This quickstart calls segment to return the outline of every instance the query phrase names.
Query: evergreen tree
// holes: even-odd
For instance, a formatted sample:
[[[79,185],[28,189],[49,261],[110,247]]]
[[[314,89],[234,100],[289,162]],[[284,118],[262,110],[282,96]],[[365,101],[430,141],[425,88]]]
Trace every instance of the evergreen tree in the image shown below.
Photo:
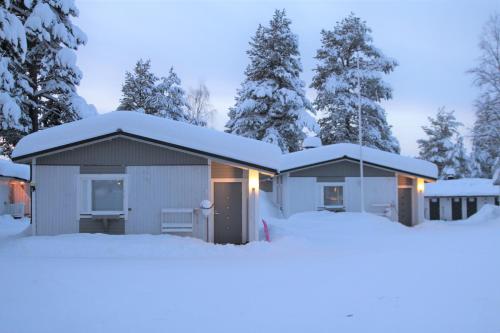
[[[0,15],[2,52],[1,71],[7,67],[9,73],[6,77],[2,74],[3,80],[0,93],[0,102],[2,110],[2,121],[4,125],[7,118],[19,118],[2,127],[0,142],[6,152],[27,132],[35,132],[44,127],[78,119],[90,114],[95,114],[95,108],[84,101],[76,92],[82,76],[76,64],[76,56],[74,51],[86,43],[86,35],[70,21],[78,15],[78,10],[72,2],[61,0],[40,0],[36,1],[3,1],[0,7]],[[19,112],[15,112],[14,101],[16,104]],[[10,94],[10,99],[5,98]],[[17,48],[16,52],[11,51]]]
[[[481,53],[477,66],[470,71],[474,76],[475,83],[481,90],[481,94],[475,103],[476,113],[476,120],[472,132],[472,142],[473,146],[472,157],[476,166],[475,171],[475,176],[480,177],[491,178],[500,162],[500,70],[500,16],[494,13],[486,24],[480,41],[479,46]]]
[[[151,114],[180,121],[187,121],[187,116],[186,111],[188,106],[184,90],[181,86],[181,81],[174,71],[172,66],[167,77],[162,77],[154,89],[153,94],[147,102],[153,113]]]
[[[22,121],[22,111],[20,106],[22,102],[21,76],[23,63],[26,55],[27,44],[25,30],[23,24],[14,13],[10,3],[2,2],[0,4],[0,112],[0,145],[3,149],[3,153],[10,154],[12,148],[12,143],[16,141],[20,131],[25,130]]]
[[[455,119],[454,111],[447,111],[442,106],[437,113],[436,118],[428,117],[430,125],[422,127],[428,139],[421,139],[417,141],[420,150],[419,155],[420,158],[431,162],[437,165],[440,178],[447,178],[447,176],[456,176],[461,177],[460,172],[468,173],[462,170],[469,168],[460,160],[465,159],[465,152],[463,149],[463,139],[459,136],[458,129],[462,124]]]
[[[442,178],[460,178],[469,177],[471,174],[471,168],[469,162],[469,157],[465,149],[463,137],[457,133],[455,134],[454,143],[450,150],[449,150],[443,167],[442,174]]]
[[[156,114],[157,110],[152,107],[151,102],[156,90],[155,86],[158,79],[151,71],[151,64],[149,59],[145,61],[141,59],[136,63],[133,72],[127,71],[125,75],[125,82],[122,87],[122,97],[120,101],[120,104],[117,110],[128,111],[137,111],[149,114]]]
[[[314,120],[308,111],[313,112],[311,105],[305,96],[304,85],[300,78],[302,69],[298,47],[298,38],[290,29],[291,21],[287,18],[284,10],[276,10],[268,27],[260,25],[250,43],[250,48],[247,52],[250,62],[245,71],[245,79],[237,93],[235,105],[229,111],[229,120],[226,126],[228,132],[273,143],[279,146],[284,152],[300,150],[301,143],[305,136],[303,130],[305,126],[314,127]]]
[[[362,20],[351,13],[348,17],[337,23],[332,31],[322,30],[322,46],[317,52],[316,58],[318,62],[311,86],[318,92],[313,105],[323,115],[319,121],[321,141],[325,144],[340,143],[344,142],[357,143],[359,130],[358,107],[360,102],[362,107],[363,139],[363,144],[372,147],[391,152],[399,153],[400,149],[398,140],[392,135],[391,126],[388,125],[384,109],[380,106],[380,102],[392,98],[392,88],[383,81],[383,74],[389,74],[398,65],[396,61],[386,57],[380,50],[373,45],[371,30]],[[358,89],[361,89],[361,99],[358,98]],[[358,88],[358,77],[361,81]]]

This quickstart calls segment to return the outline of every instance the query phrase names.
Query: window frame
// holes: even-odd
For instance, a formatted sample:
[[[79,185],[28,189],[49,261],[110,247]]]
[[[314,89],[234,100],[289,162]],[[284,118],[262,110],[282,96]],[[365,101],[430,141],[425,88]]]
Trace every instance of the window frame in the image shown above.
[[[128,217],[128,178],[127,174],[80,174],[78,184],[78,212],[80,217],[84,216],[101,215],[112,215],[123,216],[126,220]],[[119,211],[96,211],[92,210],[92,181],[97,180],[123,181],[123,210]],[[82,207],[82,196],[85,192],[87,207]],[[82,186],[87,186],[84,193]]]
[[[319,208],[332,209],[346,208],[345,207],[345,183],[343,182],[322,182],[317,184],[319,189],[318,194],[318,204]],[[342,189],[342,204],[340,205],[326,205],[324,201],[324,188],[326,187],[341,187]]]

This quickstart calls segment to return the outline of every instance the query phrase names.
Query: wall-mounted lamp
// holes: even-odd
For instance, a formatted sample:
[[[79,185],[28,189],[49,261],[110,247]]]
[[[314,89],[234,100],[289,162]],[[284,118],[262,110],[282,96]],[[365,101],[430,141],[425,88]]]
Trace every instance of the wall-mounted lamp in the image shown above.
[[[425,184],[423,180],[424,179],[417,179],[417,190],[419,193],[423,193],[425,188]]]
[[[255,191],[259,189],[259,175],[258,171],[254,170],[250,170],[249,175],[249,188],[253,191]]]

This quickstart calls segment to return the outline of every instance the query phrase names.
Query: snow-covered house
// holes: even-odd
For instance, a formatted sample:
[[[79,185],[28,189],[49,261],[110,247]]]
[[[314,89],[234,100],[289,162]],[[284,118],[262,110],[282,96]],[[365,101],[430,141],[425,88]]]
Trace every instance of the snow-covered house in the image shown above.
[[[500,191],[500,185],[494,185],[493,179],[469,178],[462,178],[464,179],[440,180],[435,183],[426,185],[424,194],[425,200],[425,215],[426,219],[435,220],[458,220],[465,219],[476,213],[484,204],[494,204],[499,205]]]
[[[244,243],[254,240],[257,235],[259,183],[259,174],[275,174],[281,151],[274,145],[180,122],[133,112],[117,111],[43,130],[29,135],[20,140],[13,153],[13,160],[31,165],[33,189],[32,201],[33,211],[32,218],[33,232],[38,235],[50,235],[66,233],[95,232],[118,234],[129,234],[170,232],[190,235],[216,243]],[[200,206],[205,199],[214,204],[213,211],[206,219]]]
[[[279,170],[280,174],[274,178],[274,198],[286,217],[302,211],[323,210],[356,212],[361,210],[360,161],[360,149],[358,145],[344,143],[312,148],[284,155],[280,161]],[[424,183],[434,181],[437,176],[437,167],[433,163],[371,148],[363,147],[362,153],[364,164],[363,168],[364,180],[364,210],[368,212],[386,216],[393,220],[398,221],[406,225],[411,226],[423,221],[423,193]]]
[[[13,159],[18,162],[31,165],[32,193],[32,231],[38,235],[86,232],[119,234],[160,233],[164,232],[191,236],[217,243],[244,243],[256,239],[260,222],[259,197],[260,183],[265,191],[273,191],[273,197],[286,216],[302,211],[323,209],[334,210],[359,211],[359,145],[343,144],[318,147],[316,142],[307,150],[283,155],[280,149],[275,145],[177,121],[121,110],[43,130],[29,135],[20,140],[13,153]],[[365,183],[365,205],[366,211],[385,215],[408,225],[414,225],[423,218],[423,183],[437,178],[437,167],[431,163],[369,148],[363,148]],[[203,209],[213,203],[213,209]]]
[[[16,217],[22,217],[30,214],[30,191],[29,187],[30,173],[29,166],[21,164],[17,164],[5,159],[0,159],[0,214],[10,214]]]

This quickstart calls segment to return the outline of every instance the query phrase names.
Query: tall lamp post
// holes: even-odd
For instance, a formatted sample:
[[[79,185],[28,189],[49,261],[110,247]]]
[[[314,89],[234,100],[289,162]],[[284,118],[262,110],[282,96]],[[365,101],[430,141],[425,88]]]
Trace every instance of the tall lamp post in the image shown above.
[[[359,54],[358,50],[357,63],[357,75],[358,97],[358,137],[359,145],[360,153],[359,151],[360,169],[360,189],[361,209],[362,214],[365,212],[364,195],[364,177],[363,158],[363,154],[362,123],[362,119],[361,96],[361,88],[360,71]]]

